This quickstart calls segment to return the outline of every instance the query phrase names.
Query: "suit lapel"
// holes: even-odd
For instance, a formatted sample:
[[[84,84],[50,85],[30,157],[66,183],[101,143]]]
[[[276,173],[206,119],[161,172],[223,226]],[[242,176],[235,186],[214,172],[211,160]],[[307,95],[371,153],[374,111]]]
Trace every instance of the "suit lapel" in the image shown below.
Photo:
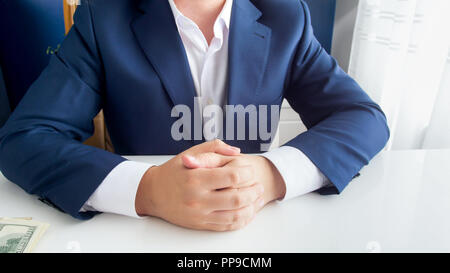
[[[192,112],[194,108],[194,98],[196,94],[185,50],[174,20],[170,6],[167,0],[142,0],[140,7],[143,13],[136,17],[132,24],[132,28],[137,39],[141,47],[148,59],[152,64],[163,83],[174,105],[184,104],[190,107]]]
[[[133,20],[131,27],[144,53],[158,74],[168,94],[174,105],[184,104],[188,106],[193,114],[200,111],[194,107],[194,99],[196,93],[184,47],[176,26],[168,0],[142,0],[140,4],[141,13]],[[263,14],[248,0],[234,0],[232,15],[230,26],[229,47],[228,84],[228,104],[234,105],[239,104],[248,104],[255,100],[253,96],[257,95],[265,72],[270,47],[271,29],[257,21]]]
[[[239,104],[250,103],[257,93],[264,75],[270,47],[271,29],[257,21],[262,15],[260,11],[248,0],[235,0],[234,2],[230,28],[229,49],[229,77],[228,104],[234,105]]]

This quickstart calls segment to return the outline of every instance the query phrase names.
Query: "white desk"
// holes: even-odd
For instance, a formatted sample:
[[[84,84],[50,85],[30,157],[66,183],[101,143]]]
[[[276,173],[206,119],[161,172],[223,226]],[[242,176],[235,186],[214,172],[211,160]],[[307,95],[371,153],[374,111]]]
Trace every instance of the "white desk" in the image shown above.
[[[350,252],[445,251],[450,252],[450,150],[444,151],[409,151],[381,153],[340,196],[321,196],[317,194],[311,194],[283,203],[272,204],[262,210],[253,222],[243,230],[223,233],[197,231],[181,228],[154,218],[139,220],[117,215],[103,214],[85,222],[76,220],[51,208],[25,193],[17,186],[8,182],[0,174],[0,216],[31,216],[36,220],[52,224],[36,249],[37,252],[219,252]],[[132,157],[136,160],[164,162],[169,157]]]

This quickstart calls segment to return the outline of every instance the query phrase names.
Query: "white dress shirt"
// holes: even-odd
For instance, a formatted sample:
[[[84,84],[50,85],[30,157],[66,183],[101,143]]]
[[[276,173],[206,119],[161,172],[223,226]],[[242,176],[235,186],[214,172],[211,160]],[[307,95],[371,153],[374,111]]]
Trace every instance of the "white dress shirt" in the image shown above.
[[[196,91],[200,101],[200,107],[213,104],[223,106],[226,102],[226,84],[228,65],[228,41],[233,0],[227,0],[214,25],[214,36],[209,46],[199,27],[191,20],[182,14],[177,8],[173,0],[168,0],[170,4],[176,24],[186,52]],[[146,171],[154,165],[132,161],[126,161],[121,163],[112,170],[82,208],[82,211],[97,211],[121,214],[138,218],[135,208],[135,198],[140,181]],[[279,171],[286,185],[286,194],[283,200],[299,196],[316,190],[322,187],[327,183],[327,179],[303,152],[295,148],[286,146],[277,148],[262,155],[271,161]]]

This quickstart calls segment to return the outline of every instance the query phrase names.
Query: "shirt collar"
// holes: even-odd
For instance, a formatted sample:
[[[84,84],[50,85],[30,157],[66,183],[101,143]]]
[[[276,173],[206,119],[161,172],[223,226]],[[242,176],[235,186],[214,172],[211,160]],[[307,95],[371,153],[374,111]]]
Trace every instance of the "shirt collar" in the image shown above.
[[[226,27],[229,31],[232,10],[233,0],[226,0],[224,6],[217,19],[215,24],[215,26],[217,22],[223,22]],[[188,18],[186,17],[179,11],[174,2],[174,0],[168,0],[172,10],[176,22],[180,22],[181,20],[186,21],[187,18],[187,20],[193,22]]]

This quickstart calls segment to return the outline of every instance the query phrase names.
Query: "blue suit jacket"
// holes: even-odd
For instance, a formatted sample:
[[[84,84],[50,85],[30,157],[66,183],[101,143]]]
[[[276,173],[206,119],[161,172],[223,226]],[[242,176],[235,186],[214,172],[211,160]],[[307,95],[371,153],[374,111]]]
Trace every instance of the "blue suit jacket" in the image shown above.
[[[111,170],[125,159],[117,154],[135,155],[142,154],[176,154],[198,143],[190,140],[175,141],[171,136],[171,127],[177,118],[170,117],[173,105],[184,104],[192,107],[195,91],[186,55],[167,0],[91,0],[82,2],[76,13],[74,26],[61,46],[39,78],[31,87],[0,133],[0,169],[5,176],[31,194],[37,194],[46,202],[75,217],[85,219],[92,217],[94,213],[80,213],[79,210]],[[383,112],[349,76],[341,70],[334,59],[329,56],[314,37],[308,8],[302,0],[236,0],[232,12],[229,47],[229,71],[227,101],[229,105],[279,105],[285,97],[298,113],[309,130],[285,144],[302,150],[334,185],[336,193],[342,191],[355,175],[387,143],[389,132]],[[111,153],[81,144],[94,132],[92,120],[102,107],[116,154]],[[259,152],[261,140],[248,141],[227,141],[239,147],[245,152]]]

